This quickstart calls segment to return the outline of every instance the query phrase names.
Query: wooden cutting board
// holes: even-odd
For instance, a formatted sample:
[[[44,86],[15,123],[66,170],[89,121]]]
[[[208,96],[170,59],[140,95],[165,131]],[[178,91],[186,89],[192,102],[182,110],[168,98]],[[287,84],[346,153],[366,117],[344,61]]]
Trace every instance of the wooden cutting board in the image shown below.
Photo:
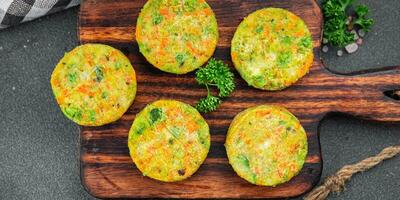
[[[335,74],[325,69],[319,57],[322,19],[321,10],[313,0],[208,0],[216,15],[219,25],[220,39],[214,56],[232,65],[230,55],[230,42],[236,28],[245,16],[258,9],[266,7],[278,7],[288,9],[302,18],[312,32],[315,57],[311,72],[291,87],[279,92],[262,91],[249,87],[235,71],[237,88],[230,98],[226,99],[217,111],[204,116],[210,126],[211,134],[211,147],[206,161],[192,177],[184,181],[172,183],[163,183],[143,176],[130,159],[127,144],[128,132],[136,114],[149,103],[162,98],[175,99],[194,105],[200,98],[206,95],[206,90],[196,84],[193,73],[185,75],[175,75],[162,72],[151,66],[139,52],[134,36],[137,17],[146,0],[84,0],[81,6],[78,25],[80,43],[105,43],[120,49],[129,57],[137,73],[138,87],[137,98],[127,113],[117,122],[101,127],[82,127],[80,137],[81,180],[86,190],[95,197],[104,198],[238,198],[274,198],[298,196],[308,191],[319,181],[322,168],[322,159],[319,141],[318,129],[321,119],[329,113],[340,112],[371,120],[387,122],[400,121],[400,105],[391,91],[397,89],[400,84],[400,67],[387,67],[381,70],[360,72],[351,74]],[[308,155],[304,166],[300,173],[290,181],[276,187],[255,186],[238,177],[229,165],[224,147],[225,136],[229,125],[235,115],[248,107],[266,103],[284,106],[298,117],[307,132],[309,148]]]

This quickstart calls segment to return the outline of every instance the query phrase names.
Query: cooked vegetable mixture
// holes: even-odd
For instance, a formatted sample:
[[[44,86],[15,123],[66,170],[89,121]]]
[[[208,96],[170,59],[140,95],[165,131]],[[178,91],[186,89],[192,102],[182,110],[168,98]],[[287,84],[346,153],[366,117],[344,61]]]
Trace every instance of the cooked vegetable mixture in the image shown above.
[[[137,115],[130,130],[128,142],[131,157],[139,170],[146,176],[162,181],[168,182],[179,181],[187,178],[196,172],[207,156],[210,146],[210,137],[208,125],[196,109],[187,104],[178,101],[170,100],[159,100],[148,105]]]
[[[98,126],[118,120],[126,111],[130,106],[135,98],[137,86],[135,72],[129,60],[123,53],[118,50],[106,45],[96,44],[87,44],[77,47],[63,57],[57,65],[52,74],[51,79],[51,85],[56,99],[62,111],[68,118],[81,125],[88,126]]]
[[[143,8],[137,20],[136,37],[140,51],[151,64],[163,71],[178,74],[184,74],[194,70],[203,65],[212,55],[216,47],[218,38],[218,30],[216,18],[212,10],[205,0],[149,0]]]
[[[250,85],[256,88],[267,90],[280,90],[289,86],[305,75],[308,71],[313,61],[313,48],[311,35],[305,23],[297,16],[287,10],[276,8],[265,8],[252,13],[242,21],[237,30],[232,41],[231,50],[231,57],[236,68],[244,80]]]
[[[307,154],[307,137],[305,131],[296,117],[283,107],[268,105],[263,105],[250,108],[238,114],[234,119],[229,128],[225,145],[230,163],[237,174],[249,182],[254,184],[266,186],[274,186],[288,181],[294,176],[298,174],[302,167]]]

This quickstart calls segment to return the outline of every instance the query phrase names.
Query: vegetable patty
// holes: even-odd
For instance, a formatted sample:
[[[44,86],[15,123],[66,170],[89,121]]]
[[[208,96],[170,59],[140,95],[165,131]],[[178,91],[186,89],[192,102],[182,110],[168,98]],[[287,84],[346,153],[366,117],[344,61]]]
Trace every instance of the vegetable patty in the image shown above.
[[[257,185],[270,186],[274,186],[288,181],[300,171],[305,161],[307,153],[307,137],[305,131],[296,117],[283,107],[268,105],[262,105],[247,109],[236,116],[231,124],[229,128],[225,145],[230,164],[238,175],[249,182]]]
[[[125,113],[132,103],[135,97],[137,88],[135,72],[130,62],[126,56],[118,50],[106,45],[98,44],[87,44],[77,47],[63,57],[57,65],[54,70],[51,77],[51,86],[56,99],[63,113],[70,119],[80,125],[89,126],[100,126],[117,120]]]
[[[141,112],[137,114],[129,133],[128,145],[131,157],[139,170],[145,175],[154,179],[167,182],[179,181],[187,178],[196,172],[205,159],[208,153],[210,145],[210,137],[208,125],[198,111],[189,105],[175,100],[160,100],[147,105]]]
[[[178,74],[184,74],[192,71],[203,65],[212,55],[216,47],[218,38],[218,30],[216,18],[212,10],[205,0],[149,0],[144,6],[140,13],[137,21],[136,36],[140,51],[151,64],[163,71]]]
[[[273,91],[283,89],[289,86],[305,75],[311,66],[313,61],[313,47],[311,34],[303,20],[287,10],[276,8],[266,8],[254,12],[244,19],[238,27],[232,41],[231,48],[231,57],[236,68],[244,80],[250,85],[256,88]]]

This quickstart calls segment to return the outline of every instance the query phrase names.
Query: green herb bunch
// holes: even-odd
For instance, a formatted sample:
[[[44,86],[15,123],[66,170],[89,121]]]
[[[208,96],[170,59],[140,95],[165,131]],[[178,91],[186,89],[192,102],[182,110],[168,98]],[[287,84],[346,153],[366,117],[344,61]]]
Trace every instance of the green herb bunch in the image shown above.
[[[206,88],[208,93],[207,96],[199,100],[195,107],[200,112],[206,113],[211,112],[217,109],[222,102],[222,98],[228,97],[232,93],[235,88],[234,75],[230,70],[227,64],[222,62],[224,61],[216,60],[212,57],[205,67],[199,69],[196,73],[196,80],[199,85],[204,85]],[[219,91],[217,96],[212,95],[210,88],[210,86],[216,87]]]
[[[342,47],[355,41],[354,33],[351,33],[347,28],[350,26],[357,25],[361,28],[366,32],[370,31],[370,27],[374,24],[374,20],[366,17],[369,11],[365,5],[358,5],[355,9],[356,16],[354,18],[349,24],[346,23],[349,17],[347,13],[348,9],[351,7],[354,0],[324,0],[322,4],[322,8],[324,16],[325,21],[324,28],[324,37],[333,45]]]

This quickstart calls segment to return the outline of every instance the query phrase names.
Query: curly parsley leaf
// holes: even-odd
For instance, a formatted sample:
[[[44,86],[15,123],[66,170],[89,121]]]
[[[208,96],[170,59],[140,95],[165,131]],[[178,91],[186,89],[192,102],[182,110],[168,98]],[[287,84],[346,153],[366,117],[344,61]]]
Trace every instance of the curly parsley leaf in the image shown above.
[[[235,88],[234,75],[230,70],[227,64],[223,63],[223,61],[217,60],[216,61],[213,57],[204,68],[199,69],[196,73],[196,78],[197,82],[201,85],[206,85],[215,86],[218,88],[219,92],[219,97],[226,97],[230,95],[233,91]]]
[[[207,97],[200,99],[198,103],[196,104],[195,108],[200,112],[206,113],[209,112],[215,111],[222,102],[223,101],[219,98],[211,95],[208,95]]]
[[[219,105],[222,101],[220,98],[228,97],[232,93],[235,88],[234,75],[230,70],[227,64],[223,63],[223,61],[217,60],[216,61],[213,57],[204,68],[200,68],[196,73],[196,81],[201,85],[205,85],[207,89],[208,93],[207,97],[203,98],[197,103],[196,108],[201,112],[210,112],[216,110]],[[213,96],[209,90],[209,86],[215,86],[219,90],[218,97]]]
[[[368,7],[367,7],[364,5],[359,5],[355,10],[357,17],[357,18],[354,22],[354,24],[358,25],[366,32],[368,32],[373,24],[374,24],[374,20],[366,17],[369,11]]]
[[[330,43],[334,46],[338,46],[342,47],[355,41],[354,34],[347,29],[348,25],[347,21],[349,16],[347,13],[348,9],[353,5],[354,0],[324,0],[322,4],[322,8],[324,16],[325,21],[324,26],[324,38],[328,39],[329,43]],[[368,8],[364,5],[358,5],[355,10],[356,16],[350,25],[357,25],[366,31],[369,31],[374,22],[372,19],[367,19],[366,16],[369,12]]]

